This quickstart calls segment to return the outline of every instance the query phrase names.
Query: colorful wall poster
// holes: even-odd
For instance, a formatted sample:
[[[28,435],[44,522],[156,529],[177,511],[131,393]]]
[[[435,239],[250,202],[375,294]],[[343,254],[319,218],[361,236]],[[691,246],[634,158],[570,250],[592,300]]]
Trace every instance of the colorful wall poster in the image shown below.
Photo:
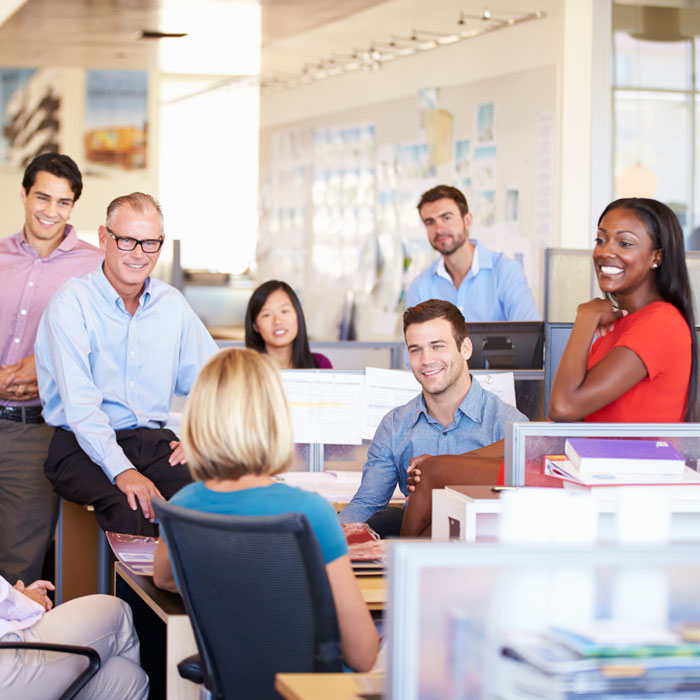
[[[496,141],[495,132],[495,105],[492,103],[478,105],[477,114],[477,142],[480,144],[493,143]]]
[[[454,170],[456,175],[461,178],[469,177],[471,169],[471,159],[472,155],[471,148],[471,140],[467,139],[463,139],[461,140],[456,140],[454,144]]]
[[[134,169],[145,168],[147,164],[148,104],[148,73],[143,71],[88,70],[86,77],[86,106],[84,144],[86,161],[109,168]]]
[[[497,149],[496,146],[482,146],[474,149],[472,165],[472,178],[474,183],[474,187],[477,191],[482,190],[492,190],[496,188]]]
[[[0,117],[2,124],[0,131],[0,162],[5,162],[21,169],[35,156],[41,153],[60,150],[58,141],[60,122],[61,87],[60,75],[56,69],[10,68],[1,68],[0,73]]]

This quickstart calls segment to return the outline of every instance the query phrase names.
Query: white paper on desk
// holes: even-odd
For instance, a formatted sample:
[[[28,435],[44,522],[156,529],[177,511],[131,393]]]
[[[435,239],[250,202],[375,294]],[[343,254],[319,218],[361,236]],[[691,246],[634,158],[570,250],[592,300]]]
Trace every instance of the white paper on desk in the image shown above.
[[[494,394],[510,405],[517,408],[516,404],[514,384],[514,373],[510,372],[500,372],[490,373],[486,372],[472,371],[472,374],[476,377],[482,388]]]
[[[361,444],[361,409],[364,379],[362,374],[351,373],[284,370],[281,374],[290,406],[296,443],[349,444]]]
[[[276,475],[276,478],[291,486],[317,493],[330,502],[349,502],[360,487],[362,471],[299,472],[293,471]],[[391,500],[396,501],[405,498],[397,485]]]
[[[360,487],[362,472],[348,472],[347,478],[339,478],[336,472],[286,472],[278,475],[279,479],[289,485],[319,494],[325,499],[332,502],[349,502]]]
[[[377,428],[383,417],[392,409],[408,402],[421,392],[421,386],[410,371],[394,370],[367,367],[365,371],[365,382],[362,408],[364,417],[364,421],[362,429],[362,439],[372,439]]]

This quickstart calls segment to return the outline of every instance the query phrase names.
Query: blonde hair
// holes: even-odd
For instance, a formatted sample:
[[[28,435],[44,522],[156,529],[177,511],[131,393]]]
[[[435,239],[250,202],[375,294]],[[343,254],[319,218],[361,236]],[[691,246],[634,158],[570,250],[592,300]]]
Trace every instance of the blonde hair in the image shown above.
[[[198,375],[188,399],[183,418],[181,436],[191,474],[195,480],[216,479],[237,479],[246,474],[274,474],[286,470],[293,461],[294,452],[292,423],[289,408],[279,372],[267,357],[252,350],[231,348],[222,351],[210,359]]]

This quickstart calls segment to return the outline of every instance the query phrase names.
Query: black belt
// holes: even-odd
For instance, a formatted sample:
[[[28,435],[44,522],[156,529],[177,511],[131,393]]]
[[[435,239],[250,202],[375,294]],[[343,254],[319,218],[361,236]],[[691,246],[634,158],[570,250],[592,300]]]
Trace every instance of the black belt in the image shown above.
[[[0,406],[0,419],[30,424],[42,424],[45,422],[42,416],[42,406],[20,407]]]

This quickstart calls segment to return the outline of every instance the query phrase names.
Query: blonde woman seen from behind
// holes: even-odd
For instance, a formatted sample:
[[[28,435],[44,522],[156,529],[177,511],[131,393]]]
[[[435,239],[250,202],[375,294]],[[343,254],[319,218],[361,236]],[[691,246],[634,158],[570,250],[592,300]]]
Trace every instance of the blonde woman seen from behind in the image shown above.
[[[294,452],[291,417],[279,373],[268,358],[252,350],[227,349],[214,356],[201,371],[189,396],[183,420],[181,437],[194,483],[185,487],[170,500],[173,504],[202,511],[245,516],[269,516],[292,512],[303,512],[319,542],[335,604],[345,662],[356,671],[368,671],[375,662],[378,649],[378,636],[352,571],[344,537],[333,508],[318,495],[295,488],[273,479],[273,475],[284,471],[292,464]],[[154,580],[157,586],[173,591],[177,590],[166,546],[162,539],[156,551],[154,565]]]

